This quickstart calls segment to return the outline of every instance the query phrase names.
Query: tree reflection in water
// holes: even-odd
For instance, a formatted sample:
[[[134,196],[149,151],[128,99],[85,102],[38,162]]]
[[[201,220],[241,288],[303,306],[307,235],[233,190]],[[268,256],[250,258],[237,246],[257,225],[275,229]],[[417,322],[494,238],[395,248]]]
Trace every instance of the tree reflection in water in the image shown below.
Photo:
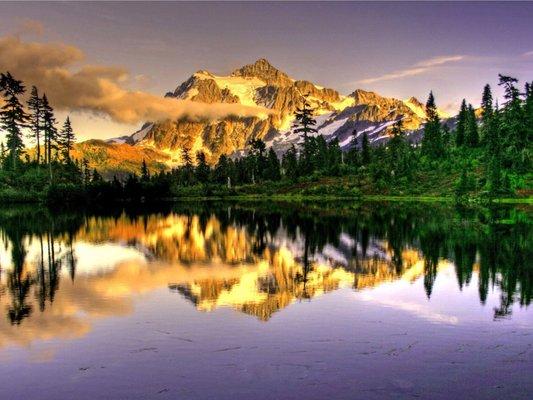
[[[62,279],[70,279],[75,285],[78,259],[75,249],[77,243],[119,243],[140,252],[151,262],[170,265],[178,264],[192,272],[197,264],[213,268],[222,264],[234,269],[234,273],[223,276],[204,274],[200,277],[193,274],[182,282],[167,282],[170,289],[180,293],[201,309],[208,310],[219,304],[230,304],[242,311],[266,320],[276,311],[285,307],[293,301],[313,298],[316,294],[336,289],[344,283],[358,289],[401,278],[413,279],[422,274],[426,296],[430,298],[443,259],[453,263],[459,289],[469,285],[474,274],[478,274],[479,298],[483,304],[491,287],[498,287],[501,305],[494,310],[494,318],[510,317],[513,304],[530,305],[533,278],[531,228],[528,209],[505,208],[460,210],[441,205],[386,204],[378,203],[357,206],[344,203],[254,204],[240,203],[232,204],[200,203],[177,206],[151,213],[119,210],[110,214],[58,214],[42,209],[9,209],[0,211],[0,234],[6,257],[0,260],[0,299],[7,307],[7,318],[15,326],[38,311],[42,313],[53,303]],[[28,248],[36,249],[37,259],[28,259]],[[253,296],[245,290],[247,285],[254,288]]]

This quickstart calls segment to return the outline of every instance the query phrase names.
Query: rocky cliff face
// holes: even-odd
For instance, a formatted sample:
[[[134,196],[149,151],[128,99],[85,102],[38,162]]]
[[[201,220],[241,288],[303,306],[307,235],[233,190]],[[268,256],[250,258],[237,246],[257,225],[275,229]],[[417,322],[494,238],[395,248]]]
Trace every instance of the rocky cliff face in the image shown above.
[[[145,124],[143,128],[129,137],[120,138],[116,140],[136,146],[156,149],[168,156],[167,164],[176,165],[181,163],[182,148],[190,148],[193,152],[204,151],[211,163],[215,163],[221,154],[233,154],[244,150],[251,138],[262,138],[280,154],[291,145],[299,143],[302,139],[290,131],[296,109],[303,104],[303,95],[308,95],[308,100],[314,109],[320,135],[326,136],[327,141],[337,137],[344,148],[349,147],[354,129],[361,135],[366,132],[373,144],[387,140],[391,124],[403,118],[404,126],[416,138],[425,119],[424,105],[414,97],[405,101],[381,96],[373,92],[357,90],[345,97],[332,89],[324,88],[303,80],[295,80],[273,66],[266,59],[259,59],[254,63],[235,70],[229,76],[218,76],[206,71],[199,71],[165,96],[207,103],[238,103],[249,106],[259,106],[274,110],[273,114],[265,118],[254,117],[240,118],[234,117],[212,122],[166,121]]]

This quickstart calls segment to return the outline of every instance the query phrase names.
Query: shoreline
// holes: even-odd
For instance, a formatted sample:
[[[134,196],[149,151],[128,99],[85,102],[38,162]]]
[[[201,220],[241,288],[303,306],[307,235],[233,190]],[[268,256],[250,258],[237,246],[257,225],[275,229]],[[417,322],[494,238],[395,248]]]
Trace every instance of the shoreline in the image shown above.
[[[454,203],[456,199],[452,196],[430,196],[408,195],[366,195],[356,196],[342,195],[338,196],[332,195],[304,195],[266,194],[244,194],[242,195],[214,196],[188,196],[167,198],[163,198],[156,201],[147,201],[135,202],[122,200],[115,202],[119,204],[126,204],[137,203],[141,204],[150,203],[174,203],[194,201],[263,201],[267,200],[291,202],[312,201],[316,202],[329,201],[380,202],[378,201],[401,202],[438,203]],[[513,198],[506,197],[489,199],[482,199],[473,197],[457,204],[474,205],[503,204],[533,205],[533,197]],[[47,204],[44,199],[35,198],[31,199],[17,200],[2,199],[0,206],[4,205],[31,204]]]

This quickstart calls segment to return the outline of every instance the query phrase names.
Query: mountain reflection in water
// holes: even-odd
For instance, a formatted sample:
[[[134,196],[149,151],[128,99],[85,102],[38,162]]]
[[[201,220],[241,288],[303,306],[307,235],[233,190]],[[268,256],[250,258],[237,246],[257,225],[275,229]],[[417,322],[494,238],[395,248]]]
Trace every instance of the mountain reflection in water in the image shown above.
[[[219,307],[229,307],[265,321],[294,302],[313,298],[342,287],[364,290],[386,282],[423,280],[427,298],[431,297],[433,285],[441,270],[454,268],[458,290],[469,284],[474,273],[479,287],[479,301],[484,304],[489,288],[496,287],[500,295],[500,306],[494,309],[494,318],[510,317],[513,303],[529,306],[532,292],[533,270],[531,263],[531,228],[528,210],[500,209],[464,213],[444,206],[372,204],[360,207],[343,204],[310,205],[220,204],[208,203],[155,213],[129,213],[121,211],[111,215],[53,214],[44,210],[12,209],[0,211],[0,309],[6,316],[0,320],[0,347],[10,344],[29,345],[33,340],[57,338],[68,339],[82,336],[89,332],[93,321],[101,317],[127,315],[133,311],[135,296],[163,287],[190,300],[199,311],[211,311]]]

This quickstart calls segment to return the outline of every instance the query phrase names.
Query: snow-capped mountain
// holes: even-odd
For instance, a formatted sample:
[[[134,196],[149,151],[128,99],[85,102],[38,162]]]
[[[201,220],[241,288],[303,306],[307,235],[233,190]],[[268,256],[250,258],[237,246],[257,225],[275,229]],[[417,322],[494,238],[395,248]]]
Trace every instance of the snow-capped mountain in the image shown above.
[[[183,147],[191,149],[193,153],[200,150],[205,152],[210,162],[215,163],[221,154],[232,154],[245,150],[250,138],[261,138],[280,154],[293,144],[300,142],[302,138],[292,133],[290,128],[294,119],[294,113],[302,104],[304,93],[315,110],[318,132],[328,140],[338,138],[342,148],[350,146],[354,128],[361,136],[365,131],[374,145],[387,140],[390,127],[401,118],[413,141],[417,140],[426,117],[423,104],[413,97],[405,101],[381,96],[373,92],[357,90],[348,95],[342,95],[333,89],[325,88],[304,80],[296,80],[274,67],[266,59],[259,59],[254,63],[233,71],[229,76],[218,76],[206,71],[198,71],[174,90],[167,93],[166,97],[209,103],[238,103],[248,106],[260,106],[274,111],[271,115],[263,117],[233,117],[212,122],[174,121],[170,120],[144,124],[142,128],[130,136],[112,139],[111,142],[154,148],[168,155],[170,164],[180,164]]]

